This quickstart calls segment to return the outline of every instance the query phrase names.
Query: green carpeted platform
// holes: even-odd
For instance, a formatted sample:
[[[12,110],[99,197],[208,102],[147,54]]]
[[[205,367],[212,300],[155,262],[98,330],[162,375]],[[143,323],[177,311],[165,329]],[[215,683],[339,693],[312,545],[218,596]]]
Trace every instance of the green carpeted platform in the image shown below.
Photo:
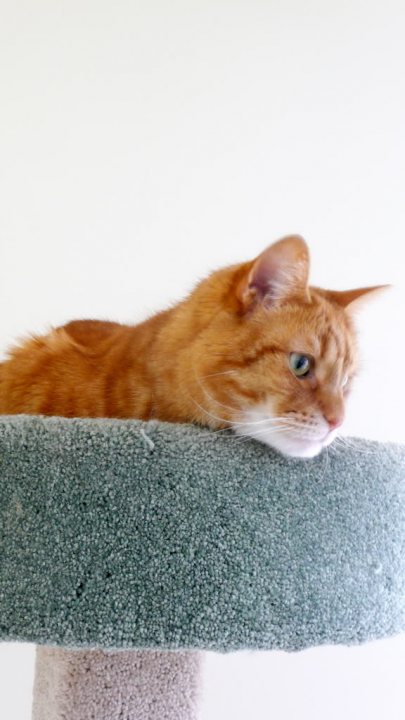
[[[355,643],[396,633],[405,630],[405,447],[353,439],[353,449],[331,451],[311,461],[287,460],[255,441],[242,441],[229,433],[215,434],[198,427],[133,421],[88,420],[17,416],[0,418],[0,638],[71,647],[200,649],[277,648],[293,650],[324,643]]]

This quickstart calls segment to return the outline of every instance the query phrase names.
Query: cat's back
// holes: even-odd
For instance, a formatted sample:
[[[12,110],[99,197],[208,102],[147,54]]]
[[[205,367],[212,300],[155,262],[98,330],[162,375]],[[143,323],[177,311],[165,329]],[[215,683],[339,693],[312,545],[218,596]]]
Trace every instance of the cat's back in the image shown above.
[[[114,322],[94,320],[76,320],[57,328],[42,336],[32,336],[10,350],[7,358],[0,366],[0,414],[24,413],[74,416],[86,415],[90,416],[106,414],[104,387],[110,375],[119,371],[117,364],[119,356],[123,354],[123,346],[128,343],[129,327]]]
[[[73,320],[54,331],[61,336],[61,340],[71,346],[73,345],[77,351],[91,355],[105,352],[107,348],[112,346],[128,329],[128,327],[116,322],[97,320]]]

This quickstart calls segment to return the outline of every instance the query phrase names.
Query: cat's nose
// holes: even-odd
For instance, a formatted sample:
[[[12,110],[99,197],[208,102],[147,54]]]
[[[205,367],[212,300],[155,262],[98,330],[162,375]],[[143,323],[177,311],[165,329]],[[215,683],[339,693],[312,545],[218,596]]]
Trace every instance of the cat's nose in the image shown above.
[[[327,422],[331,431],[341,426],[343,422],[344,418],[344,414],[342,413],[336,413],[332,414],[324,414],[324,417]]]

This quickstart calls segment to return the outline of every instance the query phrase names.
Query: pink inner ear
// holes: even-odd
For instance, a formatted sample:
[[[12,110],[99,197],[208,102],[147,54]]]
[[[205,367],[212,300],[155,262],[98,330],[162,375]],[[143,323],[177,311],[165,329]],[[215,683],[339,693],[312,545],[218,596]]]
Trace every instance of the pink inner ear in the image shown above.
[[[295,295],[306,291],[309,269],[309,253],[305,242],[300,236],[291,236],[281,240],[267,248],[256,260],[242,283],[239,294],[245,309],[261,301],[267,305],[271,305],[283,300],[288,296]]]
[[[281,286],[282,282],[283,269],[281,264],[271,255],[264,252],[258,259],[254,265],[249,276],[249,288],[254,289],[257,294],[262,300],[265,296],[267,300],[276,299],[277,292],[275,291]]]

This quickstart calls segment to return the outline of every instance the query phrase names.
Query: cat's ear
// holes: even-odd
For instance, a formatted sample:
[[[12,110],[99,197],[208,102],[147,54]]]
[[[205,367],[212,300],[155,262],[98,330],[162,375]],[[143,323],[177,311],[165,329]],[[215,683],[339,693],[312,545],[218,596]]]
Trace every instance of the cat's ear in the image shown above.
[[[379,286],[375,286],[342,291],[326,291],[327,298],[344,308],[349,312],[355,312],[359,309],[371,299],[378,297],[381,293],[392,287],[391,285],[383,285]]]
[[[244,313],[260,303],[268,307],[280,304],[291,296],[308,296],[309,252],[306,243],[302,237],[294,235],[283,238],[269,247],[252,262],[248,266],[237,288],[237,296]]]

